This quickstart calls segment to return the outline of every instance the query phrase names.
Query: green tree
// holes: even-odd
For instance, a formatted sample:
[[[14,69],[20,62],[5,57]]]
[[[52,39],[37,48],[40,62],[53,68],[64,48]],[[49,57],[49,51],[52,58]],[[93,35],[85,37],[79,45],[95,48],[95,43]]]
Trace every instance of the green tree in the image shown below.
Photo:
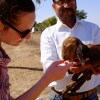
[[[36,0],[37,3],[40,4],[42,0]],[[45,1],[46,0],[44,0],[44,1]]]
[[[55,16],[54,16],[50,18],[49,18],[44,21],[44,25],[45,24],[49,26],[54,25],[57,21]]]
[[[52,17],[45,20],[41,23],[37,23],[35,26],[35,31],[37,31],[41,29],[42,32],[45,28],[46,28],[55,24],[57,21],[55,16]]]
[[[81,11],[77,10],[76,15],[77,15],[79,19],[86,19],[87,15],[87,13],[83,10],[79,10]]]
[[[36,0],[36,1],[39,5],[41,2],[41,0]]]

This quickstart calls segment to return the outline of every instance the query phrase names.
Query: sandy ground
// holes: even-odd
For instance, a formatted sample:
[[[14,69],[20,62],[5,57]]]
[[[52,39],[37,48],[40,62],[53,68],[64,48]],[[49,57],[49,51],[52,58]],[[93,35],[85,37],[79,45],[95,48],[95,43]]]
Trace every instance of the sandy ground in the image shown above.
[[[6,52],[9,54],[12,59],[11,64],[10,62],[8,66],[9,70],[10,80],[11,85],[10,87],[11,95],[16,98],[17,97],[26,91],[38,81],[43,74],[42,65],[41,67],[40,60],[40,47],[39,49],[40,45],[39,43],[40,41],[40,35],[42,35],[38,33],[36,34],[33,33],[33,34],[30,40],[26,41],[19,46],[17,47],[10,46],[3,44],[3,48],[5,48]],[[48,88],[47,88],[41,93],[40,97],[47,98],[48,98],[49,95],[48,94],[50,93],[50,89]],[[100,91],[99,87],[98,86],[98,92],[99,90],[98,95]],[[48,100],[50,99],[45,99]]]

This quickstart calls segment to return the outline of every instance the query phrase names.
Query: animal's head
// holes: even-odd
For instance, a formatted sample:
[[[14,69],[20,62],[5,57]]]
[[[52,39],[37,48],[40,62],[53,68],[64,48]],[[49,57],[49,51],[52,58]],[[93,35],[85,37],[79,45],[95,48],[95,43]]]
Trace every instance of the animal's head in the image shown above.
[[[67,38],[63,41],[62,50],[62,56],[64,60],[70,60],[75,58],[76,56],[76,51],[78,46],[80,42],[81,41],[77,38],[73,37],[69,37]]]
[[[83,57],[86,51],[87,52],[88,51],[88,47],[81,42],[78,38],[74,37],[70,37],[66,38],[63,42],[62,49],[62,56],[64,60],[74,60],[78,59],[82,65],[84,65],[84,61]]]

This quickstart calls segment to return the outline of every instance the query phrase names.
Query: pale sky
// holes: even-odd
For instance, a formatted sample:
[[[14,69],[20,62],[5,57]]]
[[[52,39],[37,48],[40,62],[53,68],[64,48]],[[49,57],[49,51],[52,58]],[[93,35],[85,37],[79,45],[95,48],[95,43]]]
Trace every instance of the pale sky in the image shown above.
[[[100,0],[77,0],[77,9],[80,10],[85,10],[83,11],[87,12],[87,17],[88,18],[84,19],[90,22],[92,22],[100,26]],[[55,13],[53,9],[52,8],[52,0],[42,0],[42,3],[39,5],[38,3],[37,5],[35,0],[32,1],[35,3],[36,8],[36,20],[37,22],[41,22],[48,18],[53,17],[51,16],[55,16]]]

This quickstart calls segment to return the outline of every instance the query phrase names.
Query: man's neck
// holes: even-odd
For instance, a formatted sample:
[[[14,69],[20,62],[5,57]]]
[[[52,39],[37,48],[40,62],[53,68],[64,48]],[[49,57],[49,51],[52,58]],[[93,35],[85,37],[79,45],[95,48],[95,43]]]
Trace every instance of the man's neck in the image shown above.
[[[76,18],[72,19],[67,19],[66,21],[62,22],[70,28],[73,28],[76,22]]]

